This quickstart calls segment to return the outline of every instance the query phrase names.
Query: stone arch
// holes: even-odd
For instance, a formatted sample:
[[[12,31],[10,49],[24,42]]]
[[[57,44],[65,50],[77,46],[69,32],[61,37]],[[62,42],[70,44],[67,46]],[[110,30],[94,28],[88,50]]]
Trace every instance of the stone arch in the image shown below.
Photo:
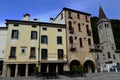
[[[86,60],[84,63],[84,72],[87,73],[94,73],[95,71],[95,69],[94,62],[90,60]]]
[[[70,63],[70,71],[71,71],[73,66],[77,67],[80,66],[80,62],[77,60],[72,60]]]

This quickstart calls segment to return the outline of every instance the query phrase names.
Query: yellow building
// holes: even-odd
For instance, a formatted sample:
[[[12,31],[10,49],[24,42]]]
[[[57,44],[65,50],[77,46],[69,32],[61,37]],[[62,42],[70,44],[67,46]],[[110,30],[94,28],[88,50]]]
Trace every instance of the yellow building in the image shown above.
[[[63,9],[58,15],[55,19],[50,17],[51,23],[42,22],[38,22],[37,18],[32,21],[30,21],[30,16],[29,14],[25,14],[23,20],[6,20],[6,24],[8,28],[7,44],[6,48],[5,55],[3,70],[3,76],[16,76],[14,77],[21,76],[28,76],[32,75],[34,67],[37,66],[39,67],[39,71],[42,72],[56,72],[60,74],[61,74],[65,71],[71,71],[73,66],[77,67],[77,69],[80,65],[84,67],[84,71],[87,72],[95,72],[96,68],[95,56],[94,52],[91,52],[91,48],[94,48],[92,31],[90,19],[90,14],[88,13],[82,12],[75,10],[67,8],[63,8]]]
[[[32,75],[34,67],[37,66],[39,66],[41,72],[45,72],[52,71],[60,73],[64,70],[67,62],[67,60],[66,55],[67,57],[66,48],[66,29],[65,25],[61,24],[56,24],[50,23],[40,22],[39,23],[37,19],[34,19],[34,21],[29,21],[30,17],[30,15],[29,14],[25,14],[23,20],[6,20],[6,24],[8,28],[7,44],[6,49],[4,62],[3,71],[3,76],[11,76],[15,77],[20,76],[28,76]]]
[[[94,56],[95,57],[93,52],[90,52],[90,50],[93,46],[94,47],[92,31],[90,19],[90,14],[88,13],[83,12],[67,8],[63,8],[63,9],[58,15],[54,20],[54,18],[51,20],[53,24],[54,23],[66,24],[67,28],[67,45],[68,61],[68,65],[70,65],[69,68],[71,71],[72,67],[72,66],[76,66],[76,67],[80,65],[84,66],[84,71],[87,72],[95,72],[96,63],[95,60]]]

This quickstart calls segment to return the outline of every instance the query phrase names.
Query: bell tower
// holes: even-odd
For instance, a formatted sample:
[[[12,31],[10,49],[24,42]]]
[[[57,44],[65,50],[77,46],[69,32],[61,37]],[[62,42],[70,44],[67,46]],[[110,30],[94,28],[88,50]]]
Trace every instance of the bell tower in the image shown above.
[[[104,71],[102,70],[107,70],[109,73],[109,70],[112,66],[116,64],[116,55],[114,50],[116,49],[116,48],[113,35],[111,24],[110,20],[107,18],[101,6],[100,5],[99,12],[99,20],[97,24],[98,32],[100,43],[100,47],[102,50],[102,54],[100,54],[101,56],[100,57],[101,59],[100,60],[101,70]]]
[[[100,43],[102,43],[107,42],[107,46],[108,46],[115,50],[116,49],[114,39],[111,25],[110,21],[106,16],[101,6],[100,5],[99,14],[99,20],[97,24],[99,37],[100,41]]]

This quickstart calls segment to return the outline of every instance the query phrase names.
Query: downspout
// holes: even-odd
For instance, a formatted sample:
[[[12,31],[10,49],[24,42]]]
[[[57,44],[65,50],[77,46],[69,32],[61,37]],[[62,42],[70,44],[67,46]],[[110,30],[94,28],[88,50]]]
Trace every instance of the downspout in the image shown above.
[[[66,32],[66,50],[67,54],[66,52],[67,56],[67,63],[69,66],[69,62],[68,57],[69,57],[68,52],[68,41],[67,43],[68,39],[67,41],[68,37],[68,36],[67,32],[68,33],[67,29],[68,29],[67,25],[67,21],[66,14],[67,14],[66,9],[64,13],[66,15],[64,16],[65,18]]]
[[[38,45],[39,43],[38,48],[38,60],[39,72],[41,72],[41,60],[40,47],[40,40],[41,28],[39,24],[39,38]]]

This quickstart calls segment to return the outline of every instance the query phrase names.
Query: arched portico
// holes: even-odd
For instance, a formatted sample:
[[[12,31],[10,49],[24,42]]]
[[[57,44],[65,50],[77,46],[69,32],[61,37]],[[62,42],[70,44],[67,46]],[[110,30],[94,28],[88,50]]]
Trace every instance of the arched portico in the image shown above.
[[[70,71],[71,71],[73,66],[77,67],[80,66],[80,62],[77,60],[72,60],[70,63]]]
[[[88,60],[84,62],[84,72],[87,73],[94,73],[95,71],[95,69],[94,62],[90,60]]]

